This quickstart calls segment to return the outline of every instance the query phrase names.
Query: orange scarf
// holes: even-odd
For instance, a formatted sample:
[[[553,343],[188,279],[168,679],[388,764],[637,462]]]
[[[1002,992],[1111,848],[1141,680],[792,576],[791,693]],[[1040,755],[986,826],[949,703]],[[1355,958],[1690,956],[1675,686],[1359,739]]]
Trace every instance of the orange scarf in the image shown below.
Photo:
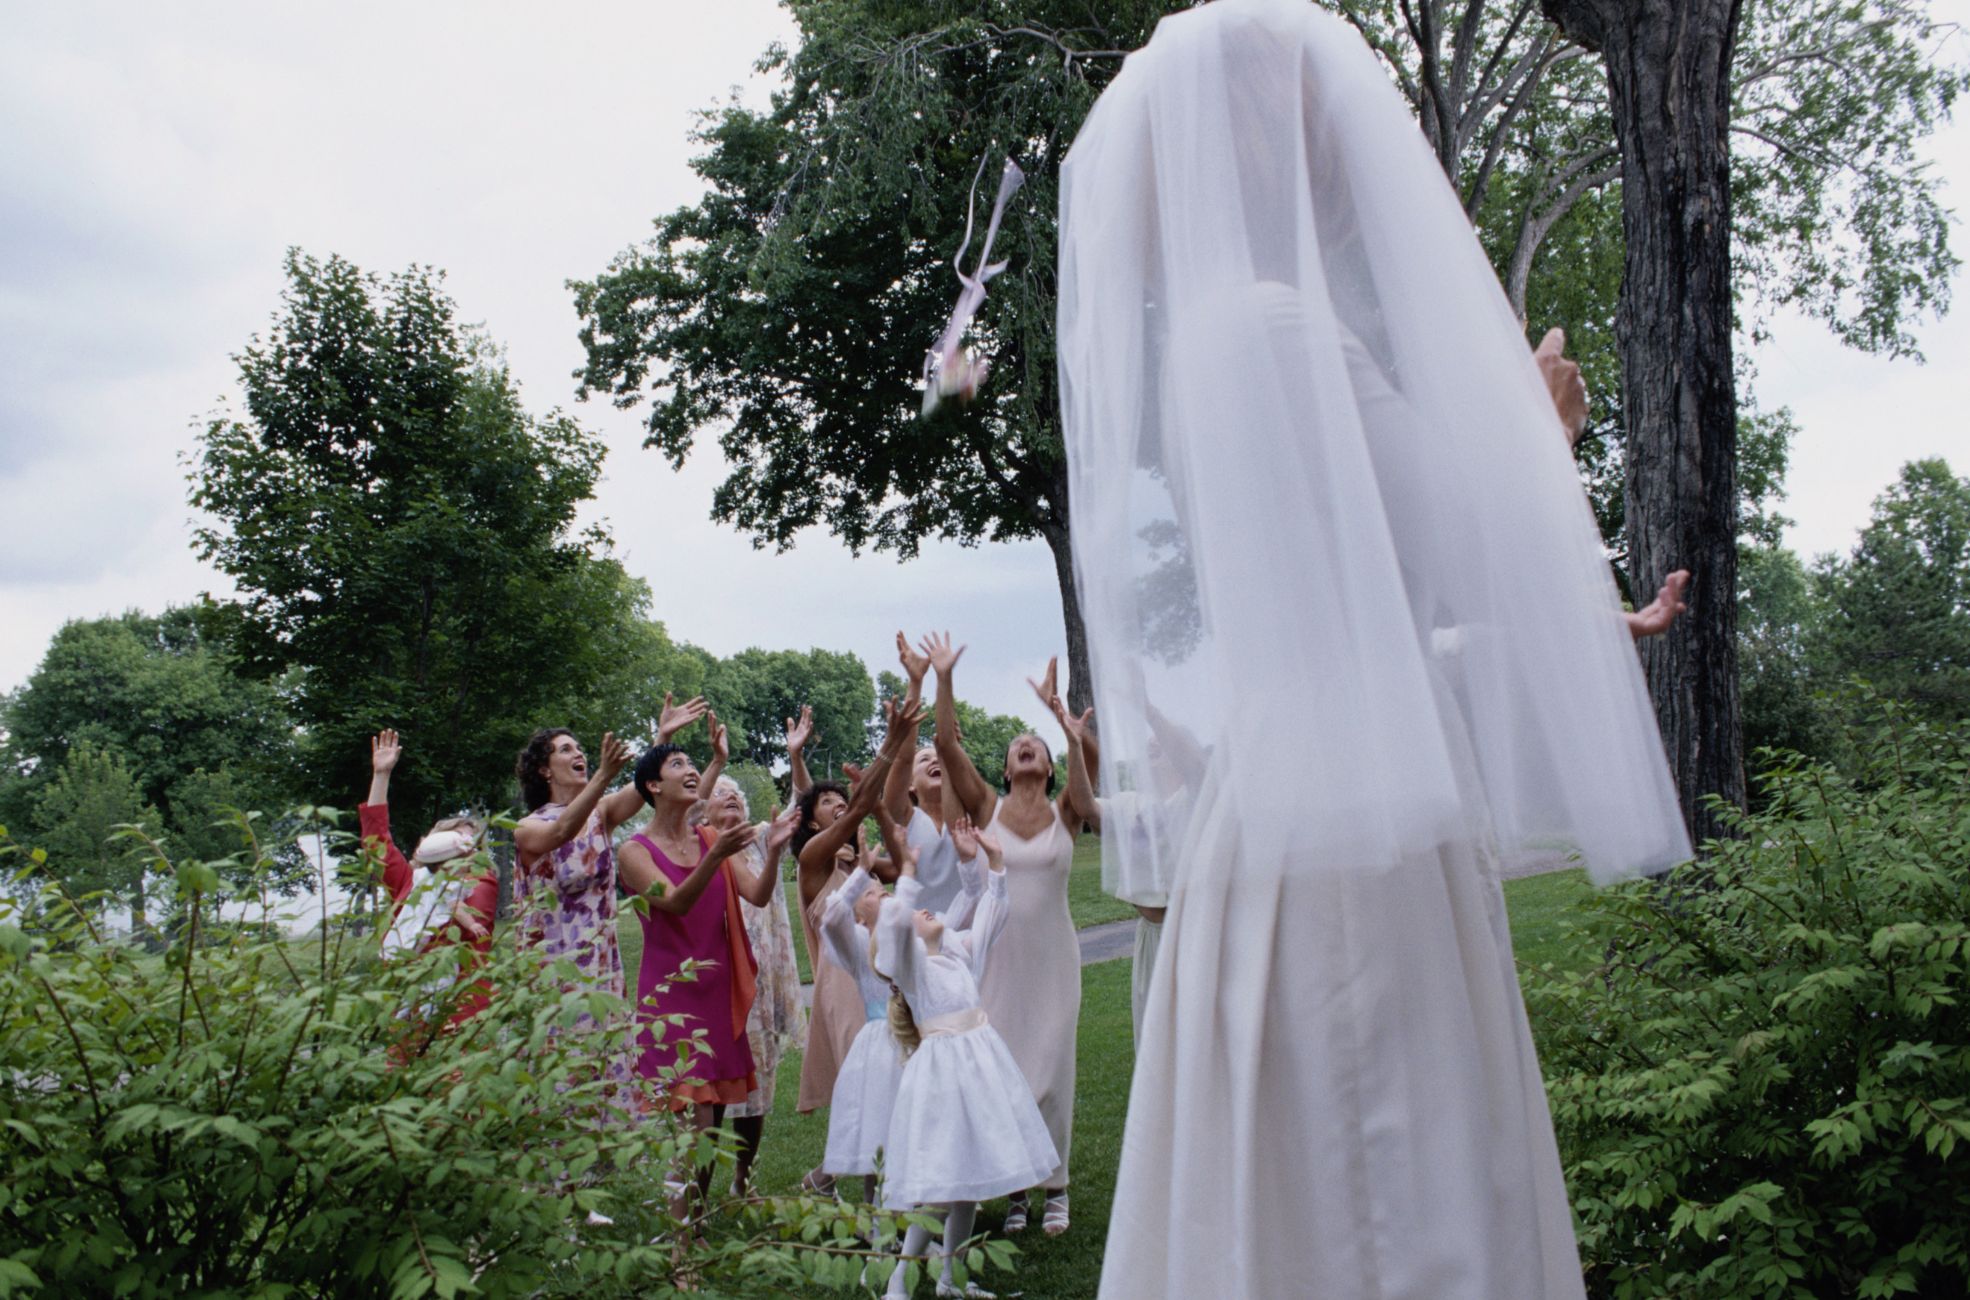
[[[725,907],[726,934],[732,980],[733,1036],[737,1038],[745,1034],[750,1011],[756,996],[757,962],[746,935],[740,897],[730,860],[720,864],[719,871],[725,883]],[[707,829],[699,827],[703,852],[708,852],[713,837]]]

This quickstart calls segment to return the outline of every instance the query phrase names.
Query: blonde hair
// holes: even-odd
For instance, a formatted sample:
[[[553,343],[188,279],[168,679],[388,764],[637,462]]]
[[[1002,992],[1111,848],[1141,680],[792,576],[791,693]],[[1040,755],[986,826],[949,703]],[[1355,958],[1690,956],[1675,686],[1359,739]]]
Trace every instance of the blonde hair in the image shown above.
[[[890,995],[887,1010],[887,1026],[902,1050],[905,1061],[921,1046],[922,1037],[911,1010],[903,994],[893,981],[885,981],[889,983]],[[878,939],[872,935],[870,942],[870,964],[874,970]]]

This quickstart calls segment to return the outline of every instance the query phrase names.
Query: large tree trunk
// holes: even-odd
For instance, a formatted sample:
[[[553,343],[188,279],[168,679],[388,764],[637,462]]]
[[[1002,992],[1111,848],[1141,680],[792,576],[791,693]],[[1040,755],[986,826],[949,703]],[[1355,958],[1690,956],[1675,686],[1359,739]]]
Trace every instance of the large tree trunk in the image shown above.
[[[1042,525],[1041,532],[1053,556],[1061,597],[1068,663],[1066,698],[1069,709],[1078,714],[1093,704],[1092,684],[1087,637],[1075,578],[1070,534],[1065,526]]]
[[[1645,601],[1669,571],[1691,570],[1690,612],[1666,635],[1642,643],[1643,662],[1686,819],[1698,840],[1725,832],[1701,800],[1712,794],[1741,809],[1746,796],[1736,654],[1736,417],[1732,346],[1729,174],[1730,69],[1740,17],[1740,0],[1543,0],[1549,18],[1604,56],[1622,167],[1625,271],[1617,318],[1627,430],[1626,517],[1631,588]]]

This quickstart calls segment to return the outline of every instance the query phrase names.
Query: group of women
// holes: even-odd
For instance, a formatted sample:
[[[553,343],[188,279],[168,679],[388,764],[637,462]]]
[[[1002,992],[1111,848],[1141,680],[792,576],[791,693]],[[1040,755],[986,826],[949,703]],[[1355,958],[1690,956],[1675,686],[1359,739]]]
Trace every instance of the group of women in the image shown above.
[[[896,641],[909,692],[886,706],[888,734],[866,770],[846,769],[853,784],[811,779],[803,757],[814,730],[810,709],[787,723],[791,807],[756,825],[742,789],[726,775],[728,732],[702,699],[664,703],[655,742],[639,755],[608,734],[593,762],[570,731],[537,731],[515,763],[526,813],[516,829],[514,891],[524,944],[573,973],[571,988],[623,997],[629,989],[617,937],[619,895],[641,896],[642,955],[631,1006],[640,1025],[632,1054],[599,1048],[597,1066],[633,1108],[679,1111],[700,1129],[730,1123],[740,1143],[734,1190],[748,1188],[783,1054],[801,1046],[798,1111],[830,1110],[826,1156],[804,1182],[815,1191],[861,1175],[868,1195],[893,1208],[940,1206],[946,1215],[944,1292],[951,1288],[950,1255],[969,1235],[977,1201],[1010,1195],[1007,1231],[1026,1227],[1032,1190],[1046,1232],[1066,1232],[1080,982],[1079,951],[1066,897],[1075,834],[1100,819],[1093,794],[1096,750],[1086,717],[1069,714],[1055,692],[1053,666],[1034,686],[1067,735],[1065,787],[1046,741],[1029,732],[1010,743],[999,788],[985,781],[960,743],[953,675],[964,648],[934,634],[914,649],[900,631]],[[439,823],[413,853],[422,878],[389,840],[387,791],[402,742],[387,730],[372,742],[372,788],[360,815],[364,836],[379,841],[396,913],[385,952],[463,941],[483,950],[491,941],[498,882],[476,865],[482,825],[461,818]],[[790,848],[814,983],[806,1035],[781,863]],[[713,758],[702,771],[677,739],[703,720]],[[935,742],[920,744],[924,681],[937,675]],[[709,1168],[677,1184],[677,1210],[708,1189]],[[482,989],[457,1014],[460,1020],[485,1004]],[[585,1015],[572,1033],[608,1027]],[[626,837],[621,832],[646,808],[648,820]],[[883,846],[869,844],[873,817]]]

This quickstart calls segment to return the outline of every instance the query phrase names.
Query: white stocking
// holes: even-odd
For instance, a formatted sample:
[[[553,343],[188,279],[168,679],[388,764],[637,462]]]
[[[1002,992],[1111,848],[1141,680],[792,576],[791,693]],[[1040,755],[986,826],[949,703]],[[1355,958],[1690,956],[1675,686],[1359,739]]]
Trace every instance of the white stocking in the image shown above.
[[[944,1259],[940,1276],[942,1287],[953,1288],[953,1262],[955,1253],[971,1235],[977,1207],[976,1202],[955,1202],[950,1205],[946,1218],[943,1239],[943,1249]]]
[[[911,1257],[925,1257],[930,1241],[930,1230],[920,1225],[913,1224],[907,1228],[902,1245],[902,1256],[891,1275],[885,1295],[893,1299],[909,1296],[909,1291],[905,1283],[906,1267]]]

